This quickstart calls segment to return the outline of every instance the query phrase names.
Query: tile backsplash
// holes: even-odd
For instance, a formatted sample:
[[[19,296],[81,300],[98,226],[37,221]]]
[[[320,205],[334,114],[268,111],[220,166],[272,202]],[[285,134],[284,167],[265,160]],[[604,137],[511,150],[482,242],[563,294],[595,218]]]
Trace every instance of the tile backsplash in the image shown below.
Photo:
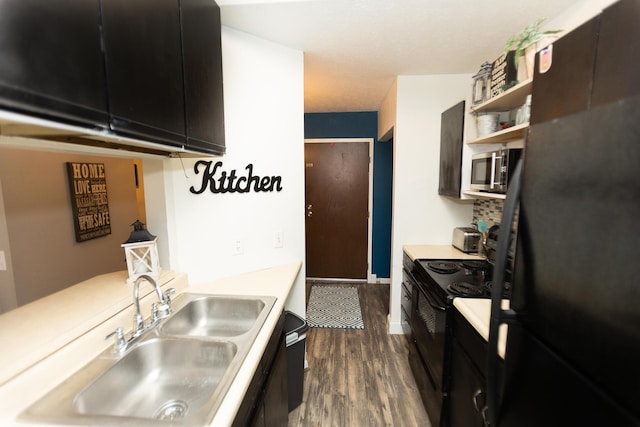
[[[482,220],[486,222],[487,226],[490,227],[496,224],[500,224],[504,204],[504,200],[500,199],[477,199],[474,201],[473,216],[473,223],[477,225],[478,221]]]

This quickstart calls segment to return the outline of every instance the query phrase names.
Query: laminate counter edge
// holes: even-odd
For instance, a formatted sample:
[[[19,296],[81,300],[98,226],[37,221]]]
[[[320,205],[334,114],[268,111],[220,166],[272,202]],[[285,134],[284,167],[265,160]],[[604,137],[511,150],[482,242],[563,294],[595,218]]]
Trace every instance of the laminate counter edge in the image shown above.
[[[488,341],[489,333],[489,325],[491,310],[491,299],[467,298],[454,298],[454,306],[484,339]],[[499,355],[504,359],[506,348],[507,324],[502,324],[499,329],[498,350]],[[509,300],[502,300],[502,309],[509,309]]]
[[[459,259],[484,260],[485,256],[474,253],[466,253],[461,251],[450,245],[404,245],[403,250],[412,260],[419,259]]]

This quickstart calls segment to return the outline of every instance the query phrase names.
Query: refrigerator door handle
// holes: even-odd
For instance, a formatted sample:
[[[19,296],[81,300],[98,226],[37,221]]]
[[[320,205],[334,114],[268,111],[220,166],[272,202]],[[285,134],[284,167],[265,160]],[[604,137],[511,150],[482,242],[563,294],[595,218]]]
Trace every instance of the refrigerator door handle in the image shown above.
[[[511,321],[516,318],[516,313],[510,309],[506,311],[501,309],[502,298],[504,286],[504,276],[511,240],[511,228],[520,196],[521,180],[523,158],[520,158],[515,169],[513,179],[510,183],[505,201],[499,234],[495,260],[492,295],[491,312],[489,327],[489,335],[487,351],[487,360],[486,395],[487,407],[485,420],[491,427],[497,427],[498,403],[497,365],[498,361],[498,337],[500,324]]]

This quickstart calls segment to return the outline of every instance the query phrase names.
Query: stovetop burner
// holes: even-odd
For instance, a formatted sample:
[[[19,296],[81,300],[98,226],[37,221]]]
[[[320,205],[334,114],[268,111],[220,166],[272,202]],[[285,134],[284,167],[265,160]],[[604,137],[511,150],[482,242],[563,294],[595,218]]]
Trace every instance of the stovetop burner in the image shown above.
[[[463,267],[471,270],[475,270],[486,269],[487,267],[487,262],[482,260],[463,260],[461,263]]]
[[[454,294],[460,296],[479,296],[484,295],[484,289],[481,285],[469,283],[469,282],[458,281],[450,284],[447,289]]]
[[[511,283],[509,282],[504,282],[503,292],[503,296],[505,297],[509,297],[511,293]],[[491,294],[492,290],[492,285],[493,285],[492,281],[488,281],[484,285],[488,293]]]
[[[460,268],[457,263],[453,262],[441,261],[433,261],[427,263],[428,268],[438,273],[445,274],[449,274],[457,272]]]

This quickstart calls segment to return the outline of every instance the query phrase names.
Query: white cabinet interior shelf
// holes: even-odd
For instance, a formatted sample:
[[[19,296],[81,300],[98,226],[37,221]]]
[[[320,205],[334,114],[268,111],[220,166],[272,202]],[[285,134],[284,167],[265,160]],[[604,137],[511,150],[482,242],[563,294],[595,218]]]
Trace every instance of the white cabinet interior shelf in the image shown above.
[[[502,200],[506,199],[506,194],[492,193],[477,191],[466,190],[462,193],[470,197],[477,198],[503,199]]]
[[[532,92],[532,78],[518,84],[495,97],[483,103],[470,108],[470,113],[475,114],[490,112],[502,112],[512,110],[524,104],[528,95]],[[508,144],[514,148],[523,148],[526,137],[526,133],[529,127],[529,123],[525,122],[466,142],[467,145],[482,144]],[[503,194],[475,191],[467,190],[463,190],[463,195],[473,198],[498,199],[505,200],[507,195]]]
[[[526,122],[490,134],[467,142],[467,144],[477,144],[500,143],[505,143],[516,140],[520,139],[524,139],[526,131],[530,124]]]

